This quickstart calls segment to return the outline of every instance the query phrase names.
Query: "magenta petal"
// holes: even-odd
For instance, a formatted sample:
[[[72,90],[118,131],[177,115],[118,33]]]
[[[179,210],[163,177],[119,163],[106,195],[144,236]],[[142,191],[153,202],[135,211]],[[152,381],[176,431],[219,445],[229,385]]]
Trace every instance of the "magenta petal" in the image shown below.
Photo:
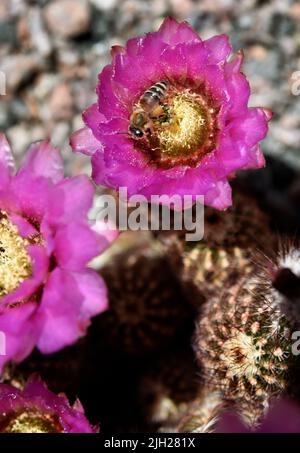
[[[110,221],[106,222],[101,220],[96,220],[92,225],[92,229],[102,236],[105,240],[104,242],[103,240],[103,246],[100,251],[102,252],[103,251],[118,237],[120,233],[117,228],[115,224]]]
[[[91,156],[101,147],[101,143],[95,138],[91,129],[86,127],[77,131],[71,135],[70,140],[70,145],[75,153],[82,153]]]
[[[37,229],[25,218],[17,214],[13,213],[9,215],[9,219],[13,224],[17,226],[19,232],[22,237],[25,238],[29,236],[34,235],[38,233]]]
[[[265,165],[265,159],[263,153],[262,153],[260,145],[256,145],[250,150],[249,155],[249,162],[244,168],[254,169],[258,169],[264,167]]]
[[[168,47],[162,54],[160,60],[160,64],[161,64],[166,77],[171,80],[177,80],[184,84],[187,77],[188,69],[185,49],[185,45],[179,44],[175,47]],[[177,63],[174,69],[174,59]]]
[[[224,210],[232,205],[232,193],[231,188],[227,180],[222,180],[216,182],[215,186],[210,189],[205,195],[205,204],[209,206],[213,207],[219,210]]]
[[[183,47],[185,50],[188,72],[188,76],[193,80],[194,80],[196,85],[203,80],[203,70],[206,66],[208,61],[208,51],[204,46],[203,42],[190,42]]]
[[[66,398],[63,394],[57,395],[49,391],[45,384],[38,378],[34,375],[27,383],[23,391],[12,386],[4,384],[0,384],[0,412],[10,419],[17,416],[25,410],[29,410],[46,415],[53,416],[58,422],[62,433],[90,433],[97,432],[97,429],[92,428],[85,417],[83,409],[78,399],[72,408]]]
[[[115,45],[111,47],[111,55],[113,59],[119,54],[124,53],[125,51],[124,47],[123,47],[119,45]]]
[[[0,332],[5,333],[5,355],[0,355],[0,373],[2,370],[4,365],[10,361],[19,362],[29,355],[32,350],[39,335],[39,331],[35,323],[36,303],[27,303],[17,307],[8,309],[0,314]]]
[[[36,345],[43,354],[52,353],[72,344],[85,333],[86,325],[82,325],[78,315],[81,309],[82,297],[78,291],[77,285],[71,274],[58,268],[56,268],[51,274],[45,287],[43,297],[39,309],[39,313],[41,320],[41,335]]]
[[[14,205],[10,206],[11,210],[17,211],[21,214],[25,214],[27,217],[39,220],[45,215],[49,205],[49,199],[52,188],[52,184],[50,180],[42,177],[35,179],[31,179],[29,173],[23,172],[17,175],[12,181],[10,185],[10,195],[12,198]]]
[[[160,60],[161,53],[169,46],[161,40],[159,33],[148,33],[141,39],[138,52],[138,56],[139,62],[149,80],[150,86],[163,78],[163,74],[161,69]],[[148,88],[145,85],[144,89]],[[151,64],[148,62],[151,61]]]
[[[85,294],[80,292],[80,283],[85,289],[86,273],[83,273],[83,280],[81,281],[81,273],[71,273],[61,269],[57,268],[51,274],[45,287],[43,298],[39,310],[42,321],[42,332],[38,342],[38,348],[43,353],[52,353],[68,345],[72,344],[79,338],[84,335],[89,323],[89,315],[92,311],[93,314],[100,313],[106,305],[102,299],[94,298],[89,299],[89,293]],[[94,282],[91,288],[91,294],[95,295]],[[92,310],[90,304],[94,305],[94,310]],[[89,307],[86,314],[85,307]],[[89,279],[89,284],[93,279]],[[103,294],[101,290],[98,294]]]
[[[106,178],[106,167],[104,159],[104,154],[102,150],[99,150],[93,155],[92,160],[92,177],[95,182],[100,185],[101,185],[105,184]]]
[[[38,177],[49,178],[52,182],[56,183],[62,179],[64,175],[63,168],[63,161],[59,150],[55,148],[51,145],[49,141],[45,141],[32,145],[27,152],[21,168],[19,170],[17,175],[22,175],[26,174],[30,175],[31,179]]]
[[[224,34],[218,35],[206,40],[203,42],[204,46],[208,51],[209,55],[208,59],[211,64],[217,64],[226,60],[230,54],[232,50],[229,40],[228,36]]]
[[[120,54],[115,57],[114,71],[112,79],[112,86],[115,94],[121,101],[126,103],[134,101],[134,96],[131,95],[135,92],[142,91],[150,82],[147,73],[140,64],[136,62],[136,58],[128,56],[129,55]],[[130,89],[128,89],[128,84],[130,84]]]
[[[86,218],[87,214],[93,203],[94,190],[91,182],[88,177],[84,175],[77,176],[65,179],[56,186],[51,195],[51,202],[47,214],[48,222],[53,225],[56,225],[71,222],[75,219]]]
[[[15,163],[11,150],[11,148],[4,134],[0,133],[0,168],[3,167],[3,168],[9,175],[13,173],[15,169]],[[0,178],[0,183],[2,187],[3,185],[1,179]]]
[[[238,118],[231,122],[230,133],[233,142],[238,141],[243,142],[250,149],[266,136],[268,128],[266,115],[262,109],[256,108],[251,108],[247,110],[245,115]]]
[[[91,269],[87,269],[79,273],[72,273],[73,277],[76,281],[80,292],[84,297],[81,307],[81,318],[83,321],[88,319],[104,311],[108,308],[108,302],[107,289],[105,284],[103,280],[96,271]]]
[[[116,116],[126,118],[128,115],[127,109],[122,98],[122,93],[116,93],[112,86],[112,82],[114,70],[111,65],[107,65],[103,70],[99,78],[99,85],[97,90],[99,98],[98,99],[98,108],[100,112],[100,105],[101,107],[101,113],[106,119],[110,119]],[[87,125],[89,126],[89,117],[84,117]]]
[[[230,113],[230,117],[237,116],[241,113],[246,110],[250,94],[250,86],[244,74],[239,71],[240,65],[242,61],[242,54],[238,54],[238,56],[231,62],[225,64],[224,68],[227,88],[230,96],[229,100],[231,107]]]
[[[88,262],[103,250],[108,245],[105,237],[98,235],[95,231],[91,230],[90,226],[82,222],[80,223],[75,221],[67,225],[60,227],[57,232],[55,238],[55,257],[59,266],[65,269],[74,270],[72,271],[80,270],[88,264]]]
[[[159,34],[161,40],[167,43],[172,46],[182,43],[184,43],[195,40],[197,41],[201,41],[199,35],[194,31],[190,25],[186,22],[179,23],[174,19],[168,16],[163,22],[158,31],[158,36]]]
[[[95,103],[83,112],[83,119],[85,123],[93,132],[96,137],[97,134],[98,126],[101,122],[105,122],[106,120],[105,116],[102,114],[100,114],[97,103]],[[88,137],[89,139],[90,141],[90,137]]]
[[[55,415],[58,419],[64,433],[90,433],[97,432],[97,430],[92,428],[85,417],[83,409],[80,403],[71,407],[66,397],[62,394],[56,395],[48,390],[45,384],[40,380],[35,377],[27,383],[27,384],[22,394],[21,395],[26,405],[37,410],[47,414],[47,413]]]

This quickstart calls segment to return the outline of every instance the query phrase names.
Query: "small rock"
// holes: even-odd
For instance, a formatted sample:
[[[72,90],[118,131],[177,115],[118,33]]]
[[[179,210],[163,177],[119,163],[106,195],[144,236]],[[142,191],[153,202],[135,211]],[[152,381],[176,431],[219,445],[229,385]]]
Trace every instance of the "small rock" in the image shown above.
[[[16,122],[22,121],[26,121],[28,118],[28,110],[26,105],[23,100],[19,97],[16,97],[11,100],[10,105],[10,109],[12,114],[15,119],[16,117]]]
[[[22,43],[22,47],[29,47],[28,42],[29,44],[30,38],[30,34],[28,21],[26,17],[25,16],[21,16],[17,23],[17,34],[19,42]]]
[[[15,124],[16,119],[12,111],[11,110],[10,105],[9,103],[4,101],[0,98],[0,129],[1,131],[5,131],[14,124]]]
[[[276,36],[277,38],[281,37],[285,35],[293,34],[295,30],[295,24],[293,20],[287,15],[279,12],[275,12],[272,18],[270,25],[270,34]]]
[[[44,73],[46,74],[41,74],[37,79],[34,87],[33,90],[34,97],[39,101],[44,101],[51,93],[54,89],[58,82],[58,75],[49,73]]]
[[[249,59],[253,58],[257,60],[263,61],[267,56],[267,49],[264,47],[260,45],[254,45],[247,49]]]
[[[19,88],[21,84],[25,83],[34,73],[41,69],[42,65],[39,56],[32,54],[24,55],[18,54],[13,55],[9,55],[2,59],[1,66],[1,70],[6,76],[7,85],[7,89],[8,93],[13,93]]]
[[[177,17],[177,15],[180,19],[184,18],[189,15],[191,11],[193,8],[193,2],[190,0],[170,0],[170,4],[172,9],[173,14]]]
[[[1,0],[0,5],[0,21],[7,21],[10,17],[10,0]]]
[[[294,3],[294,4],[290,6],[290,8],[289,13],[291,17],[297,21],[300,21],[300,3]]]
[[[85,0],[55,0],[45,7],[45,19],[48,26],[52,33],[63,38],[70,38],[78,36],[88,31],[91,19],[90,8],[88,4]]]
[[[38,8],[30,8],[28,15],[28,22],[30,34],[31,43],[42,56],[46,57],[50,55],[52,51],[52,44],[50,39],[44,26],[41,10]]]
[[[53,118],[57,120],[68,120],[72,117],[73,111],[73,100],[71,91],[69,87],[66,83],[61,83],[56,86],[50,98],[49,103],[49,107],[51,111]]]
[[[17,33],[15,24],[13,22],[1,21],[0,22],[0,43],[3,44],[7,44],[11,46],[15,46],[17,43]]]
[[[31,134],[27,124],[23,123],[25,124],[19,124],[15,126],[11,127],[7,133],[8,138],[14,151],[14,155],[18,161],[21,157],[24,153],[30,144],[31,142]]]
[[[78,112],[82,112],[84,110],[95,101],[95,95],[92,88],[91,83],[89,80],[81,80],[73,83],[73,93],[74,103]]]
[[[116,6],[117,6],[118,1],[116,0],[90,0],[90,1],[97,9],[105,11],[108,11],[112,9]]]
[[[70,127],[68,123],[64,122],[58,122],[60,123],[56,123],[51,132],[51,140],[54,146],[58,147],[64,151],[68,146],[69,141]],[[67,152],[70,157],[69,151],[70,153],[70,149],[69,148]]]

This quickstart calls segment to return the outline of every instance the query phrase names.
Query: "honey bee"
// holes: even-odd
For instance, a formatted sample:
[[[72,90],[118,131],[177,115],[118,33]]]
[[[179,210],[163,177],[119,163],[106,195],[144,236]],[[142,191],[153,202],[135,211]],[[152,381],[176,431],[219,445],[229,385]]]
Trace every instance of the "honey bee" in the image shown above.
[[[129,134],[135,139],[141,139],[150,134],[153,133],[153,120],[163,117],[166,113],[166,109],[162,102],[166,94],[170,84],[164,79],[147,89],[140,98],[130,118]]]

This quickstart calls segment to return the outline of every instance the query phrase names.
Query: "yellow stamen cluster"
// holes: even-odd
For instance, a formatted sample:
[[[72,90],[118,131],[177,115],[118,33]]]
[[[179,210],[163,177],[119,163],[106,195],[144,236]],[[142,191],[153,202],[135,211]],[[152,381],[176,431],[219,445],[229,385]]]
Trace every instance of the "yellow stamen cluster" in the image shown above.
[[[6,295],[16,289],[23,281],[31,276],[32,272],[32,266],[30,257],[26,249],[27,241],[21,237],[16,226],[11,223],[4,212],[1,212],[0,223],[0,297]]]
[[[10,420],[8,424],[4,427],[4,432],[9,433],[36,433],[34,434],[43,433],[53,433],[62,432],[62,429],[57,420],[56,420],[50,415],[44,414],[29,410],[21,413],[14,418]]]
[[[135,147],[146,155],[150,162],[157,167],[166,168],[172,168],[176,166],[181,165],[192,167],[196,167],[203,157],[215,150],[217,146],[218,124],[218,115],[220,108],[216,101],[204,86],[191,87],[189,88],[183,87],[179,84],[170,85],[164,96],[161,97],[159,105],[152,109],[145,111],[145,116],[149,118],[144,136],[141,140],[135,140]],[[138,102],[134,107],[134,111],[143,108]]]
[[[160,146],[162,152],[176,156],[177,155],[188,154],[197,150],[203,145],[207,138],[208,130],[208,117],[206,109],[199,101],[198,96],[190,92],[183,92],[175,95],[171,98],[168,105],[171,117],[169,125],[163,125],[157,132],[157,136],[159,140]]]

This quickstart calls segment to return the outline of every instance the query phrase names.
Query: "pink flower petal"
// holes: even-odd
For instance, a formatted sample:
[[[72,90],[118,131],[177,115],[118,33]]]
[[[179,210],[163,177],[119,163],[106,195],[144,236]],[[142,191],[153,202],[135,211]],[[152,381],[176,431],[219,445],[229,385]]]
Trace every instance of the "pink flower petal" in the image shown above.
[[[15,162],[12,153],[11,148],[4,134],[0,133],[0,164],[6,169],[9,174],[13,173],[15,169]]]
[[[70,140],[70,144],[74,152],[78,153],[82,153],[91,156],[101,147],[101,143],[95,138],[91,129],[85,127],[72,134]]]
[[[28,150],[24,160],[22,166],[18,172],[18,175],[22,175],[28,174],[30,177],[30,179],[37,177],[49,178],[52,182],[56,183],[62,179],[64,175],[63,168],[63,163],[62,158],[58,149],[54,148],[49,141],[47,141],[34,144]]]
[[[36,310],[36,303],[27,303],[16,307],[8,309],[0,314],[0,330],[5,336],[5,341],[3,346],[5,347],[5,355],[0,355],[0,372],[2,371],[5,364],[12,360],[18,363],[30,354],[33,349],[39,334],[38,326],[35,322]]]
[[[199,35],[194,31],[190,25],[186,22],[179,23],[174,19],[168,16],[163,22],[158,31],[158,33],[163,41],[172,46],[182,43],[186,43],[190,41],[196,40],[197,41],[201,41]]]
[[[226,60],[230,54],[232,50],[229,40],[228,36],[224,34],[218,35],[206,40],[203,42],[204,46],[209,52],[209,57],[208,57],[210,64],[217,64]]]
[[[90,226],[82,222],[74,221],[72,223],[60,227],[57,232],[55,238],[55,245],[54,243],[55,250],[54,254],[59,266],[65,269],[74,270],[72,271],[80,270],[86,266],[91,260],[105,248],[107,247],[107,241],[105,237],[99,235],[89,227]],[[80,241],[74,240],[76,238],[80,238]]]
[[[86,218],[88,211],[92,207],[94,192],[93,186],[88,177],[84,175],[68,178],[67,178],[60,182],[51,193],[51,202],[47,213],[47,217],[50,224],[55,225],[68,223],[78,218]]]
[[[64,347],[74,343],[79,338],[84,335],[89,323],[89,313],[98,314],[107,306],[105,291],[102,285],[102,281],[99,277],[97,288],[97,280],[94,273],[89,275],[85,272],[81,273],[73,273],[57,268],[52,273],[45,287],[43,298],[39,310],[39,314],[42,320],[42,332],[37,344],[39,349],[43,353],[52,353],[59,350]],[[84,293],[87,289],[86,283],[91,284],[90,290]]]

